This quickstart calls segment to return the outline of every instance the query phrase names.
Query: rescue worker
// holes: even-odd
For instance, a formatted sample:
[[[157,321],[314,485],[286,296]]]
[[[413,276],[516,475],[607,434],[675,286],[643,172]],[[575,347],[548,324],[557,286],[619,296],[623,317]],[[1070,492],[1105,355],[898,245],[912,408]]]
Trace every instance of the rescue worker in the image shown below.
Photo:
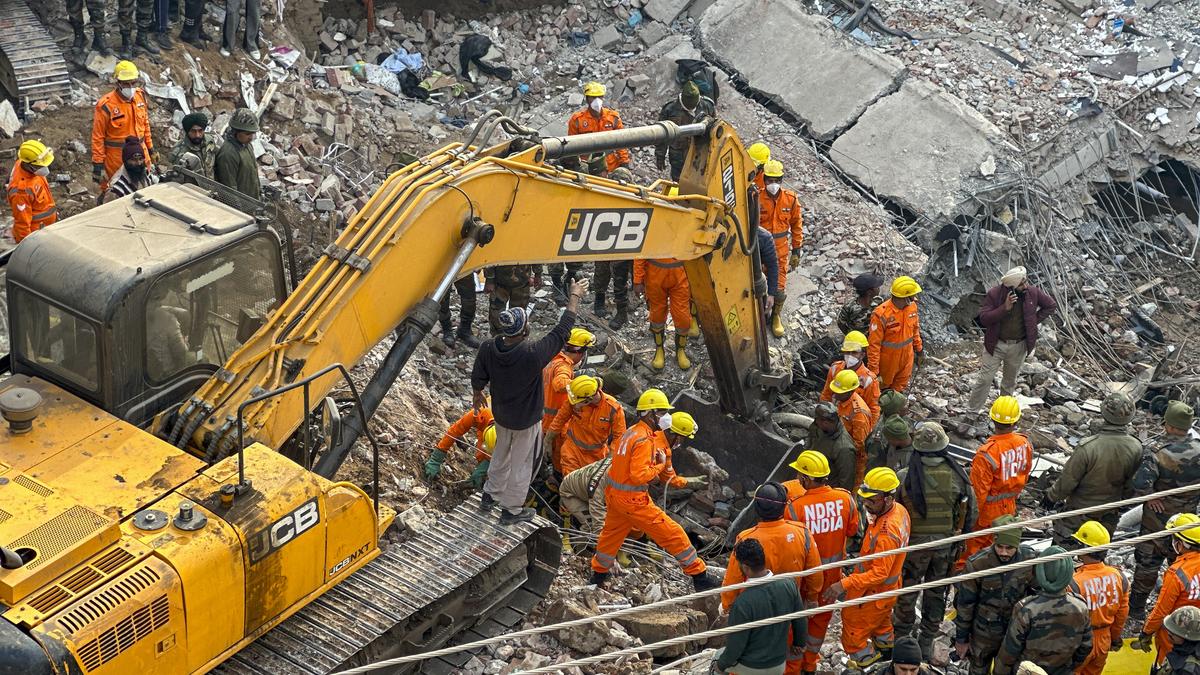
[[[901,482],[891,469],[881,467],[868,472],[857,492],[868,515],[868,523],[859,555],[863,557],[906,547],[909,541],[910,521],[908,511],[895,500]],[[894,642],[891,613],[897,600],[893,598],[842,608],[842,648],[850,658],[849,667],[859,669],[890,656]],[[905,553],[898,553],[854,565],[853,572],[824,591],[821,597],[824,602],[833,602],[844,598],[852,599],[900,588]]]
[[[681,526],[663,512],[648,495],[648,484],[653,481],[665,481],[673,487],[685,487],[686,480],[676,476],[671,464],[671,450],[685,439],[694,438],[697,430],[694,419],[687,413],[670,413],[672,408],[665,394],[659,389],[647,389],[639,398],[637,404],[638,419],[625,433],[614,452],[605,487],[607,512],[591,563],[593,573],[590,583],[603,587],[616,561],[616,555],[625,539],[633,531],[641,531],[674,557],[684,572],[692,578],[695,590],[700,591],[718,587],[717,581],[707,575],[705,562],[701,559]]]
[[[448,347],[453,349],[459,340],[469,348],[476,349],[481,345],[480,340],[473,335],[472,326],[477,309],[476,277],[473,273],[454,281],[454,288],[459,297],[460,304],[458,326],[456,332],[452,323],[450,295],[447,291],[440,302],[438,317],[441,330],[441,340]]]
[[[683,83],[679,94],[675,100],[670,101],[663,106],[658,117],[660,121],[671,121],[680,126],[698,122],[707,118],[715,117],[715,104],[710,98],[702,96],[697,85],[690,80]],[[669,160],[671,181],[679,180],[690,144],[690,138],[680,138],[668,144],[662,144],[655,147],[655,166],[660,171],[664,171]]]
[[[1104,563],[1106,556],[1104,550],[1080,555],[1079,560],[1082,564],[1075,573],[1070,587],[1072,592],[1083,599],[1090,612],[1092,635],[1092,649],[1084,663],[1075,671],[1076,675],[1102,675],[1110,650],[1115,646],[1118,650],[1122,642],[1122,634],[1129,612],[1129,584],[1121,571]],[[1111,542],[1110,533],[1098,521],[1086,521],[1073,535],[1073,539],[1083,547],[1104,546]]]
[[[593,312],[599,318],[607,318],[606,295],[611,280],[615,311],[608,324],[613,331],[624,326],[628,320],[629,286],[634,263],[631,259],[618,261],[597,261],[593,264],[595,268],[594,279],[595,286],[594,293]],[[609,175],[610,179],[630,183],[634,183],[634,177],[627,167],[622,166],[615,169]],[[583,263],[566,263],[564,268],[570,277],[578,276]]]
[[[559,488],[560,504],[568,519],[573,517],[580,529],[595,533],[601,529],[607,512],[604,485],[612,459],[611,454],[602,459],[568,473],[561,482]],[[565,542],[569,547],[569,539]]]
[[[820,400],[827,401],[833,400],[833,393],[831,386],[836,375],[843,370],[853,370],[859,376],[859,387],[857,392],[869,409],[871,417],[870,422],[872,429],[879,422],[881,414],[879,400],[881,395],[878,381],[874,373],[867,368],[865,362],[865,351],[868,344],[865,335],[857,331],[850,331],[844,338],[841,350],[843,358],[835,362],[829,367]]]
[[[869,331],[871,316],[876,307],[884,301],[880,295],[883,279],[875,274],[864,273],[856,276],[852,281],[856,295],[855,299],[841,308],[837,318],[838,327],[845,335],[855,330],[865,334]]]
[[[543,415],[542,419],[543,449],[551,449],[552,453],[545,455],[560,477],[567,472],[561,470],[559,450],[563,442],[559,439],[546,444],[546,438],[551,426],[562,407],[569,404],[568,397],[568,389],[574,377],[574,368],[586,358],[587,349],[595,344],[595,336],[584,328],[573,328],[561,350],[545,367],[542,374],[543,392]]]
[[[974,498],[968,477],[962,467],[945,453],[950,439],[937,422],[923,422],[917,426],[913,439],[914,453],[909,464],[897,474],[901,483],[900,500],[911,518],[910,545],[923,544],[966,532],[975,518]],[[893,624],[897,635],[916,634],[922,654],[928,661],[932,656],[932,645],[946,613],[946,586],[921,591],[921,622],[919,631],[915,631],[917,594],[907,594],[899,597],[893,615]],[[903,585],[907,587],[943,579],[951,575],[961,545],[956,543],[908,553],[903,565]]]
[[[580,375],[571,380],[566,393],[567,398],[548,427],[544,444],[544,452],[551,453],[558,437],[563,436],[558,452],[559,459],[555,469],[564,476],[579,468],[593,463],[610,454],[611,445],[619,441],[626,431],[624,408],[616,399],[602,390],[603,383],[600,378],[587,375]]]
[[[139,137],[129,136],[122,149],[123,163],[116,173],[111,176],[108,188],[101,197],[101,203],[106,203],[134,193],[138,190],[158,182],[158,178],[149,171],[148,162]]]
[[[633,262],[633,293],[639,297],[645,296],[649,309],[650,330],[656,346],[651,365],[656,371],[665,368],[665,332],[668,307],[674,325],[675,335],[675,350],[677,365],[682,370],[690,369],[691,363],[686,353],[688,334],[692,327],[692,316],[690,312],[690,290],[682,261],[673,258],[661,259],[638,259]]]
[[[485,286],[484,291],[489,297],[489,311],[488,318],[493,336],[499,334],[500,328],[498,320],[501,312],[507,307],[525,307],[529,304],[531,295],[530,288],[540,284],[540,275],[536,274],[533,265],[502,265],[485,268]]]
[[[1017,376],[1028,355],[1034,353],[1038,332],[1038,325],[1057,311],[1057,304],[1047,293],[1027,283],[1025,267],[1014,267],[1002,277],[999,284],[987,292],[978,316],[978,321],[985,329],[981,359],[981,370],[971,391],[968,402],[969,409],[974,412],[982,407],[992,386],[997,371],[1002,370],[1000,391],[1002,395],[1012,395],[1015,389]]]
[[[1012,675],[1018,663],[1025,660],[1038,664],[1049,675],[1070,675],[1086,660],[1092,649],[1091,620],[1086,602],[1066,590],[1072,581],[1073,567],[1071,559],[1061,558],[1034,566],[1039,593],[1016,602],[1003,643],[992,671],[992,675]],[[1043,557],[1065,552],[1061,547],[1051,546],[1042,553]]]
[[[1032,445],[1024,435],[1014,432],[1021,415],[1019,403],[1014,397],[1002,396],[996,399],[990,409],[990,417],[993,423],[993,433],[976,452],[972,462],[970,475],[979,516],[971,530],[989,529],[998,516],[1016,514],[1017,499],[1027,483],[1032,467]],[[967,540],[963,553],[958,562],[960,568],[970,557],[990,544],[993,535],[981,535]]]
[[[891,297],[877,306],[872,313],[869,327],[867,356],[869,369],[878,375],[881,388],[904,392],[910,383],[914,367],[920,367],[924,359],[916,296],[922,289],[912,277],[902,276],[894,280],[891,287]]]
[[[897,471],[908,465],[913,450],[911,429],[908,422],[898,415],[893,415],[882,421],[868,438],[865,445],[868,469],[883,466]]]
[[[107,189],[109,180],[122,166],[122,151],[127,137],[134,136],[142,140],[146,152],[152,155],[154,149],[145,92],[139,88],[140,74],[136,66],[128,60],[122,60],[114,67],[115,88],[101,97],[95,105],[91,143],[93,179],[98,185],[101,192]]]
[[[954,648],[959,658],[969,658],[969,675],[988,675],[992,670],[993,661],[1003,642],[1015,603],[1033,592],[1034,568],[1021,568],[986,577],[961,581],[955,585]],[[1022,529],[1018,527],[998,532],[989,547],[970,556],[962,573],[977,572],[1032,559],[1037,556],[1033,549],[1021,543]],[[1018,522],[1015,516],[1006,514],[995,518],[991,525],[998,527]]]
[[[428,458],[424,466],[425,479],[432,481],[439,475],[449,452],[456,445],[467,446],[466,436],[469,431],[475,431],[475,458],[477,463],[470,475],[471,484],[477,489],[481,489],[485,480],[490,463],[491,454],[496,444],[497,435],[491,408],[486,405],[477,410],[470,408],[448,428]]]
[[[855,474],[857,463],[857,449],[852,438],[841,422],[837,408],[833,403],[822,402],[815,407],[813,416],[814,421],[808,430],[807,444],[809,448],[822,454],[829,462],[831,470],[828,482],[833,486],[849,491],[855,487]]]
[[[765,164],[771,160],[771,152],[768,146],[761,142],[756,142],[747,147],[747,153],[756,166],[752,178],[752,182],[757,186],[760,200],[761,200],[765,191],[765,178],[764,174]]]
[[[13,216],[12,236],[15,243],[19,243],[31,233],[55,223],[57,219],[57,207],[47,179],[54,157],[53,150],[38,140],[27,140],[21,144],[18,150],[18,158],[11,171],[6,187],[7,197]]]
[[[848,542],[860,534],[859,512],[855,499],[847,490],[828,485],[831,469],[826,457],[815,450],[804,450],[789,466],[797,471],[798,492],[787,483],[789,502],[785,515],[788,519],[805,524],[813,538],[822,565],[845,560]],[[814,675],[821,650],[833,612],[826,612],[808,617],[808,636],[800,671],[805,675]],[[841,569],[827,569],[821,576],[821,594],[843,577]]]
[[[1173,647],[1166,659],[1154,675],[1200,675],[1200,609],[1190,606],[1185,606],[1177,609],[1164,619],[1163,626]]]
[[[130,59],[136,54],[146,53],[157,56],[161,51],[153,38],[154,0],[118,0],[118,24],[122,40],[119,56],[123,59]],[[136,27],[136,40],[133,32]]]
[[[183,135],[181,139],[172,149],[169,155],[169,160],[173,166],[181,167],[209,178],[213,178],[213,168],[217,151],[217,145],[207,131],[210,122],[204,113],[194,112],[184,116],[181,124]]]
[[[251,145],[259,129],[258,116],[247,108],[238,108],[232,115],[225,133],[225,140],[215,156],[213,172],[214,180],[247,196],[256,200],[261,198],[261,188],[257,165]]]
[[[1141,443],[1126,431],[1134,413],[1134,402],[1123,393],[1111,393],[1102,401],[1101,414],[1103,424],[1099,426],[1098,433],[1081,440],[1067,461],[1058,479],[1046,493],[1042,505],[1053,508],[1058,503],[1064,502],[1067,511],[1119,501],[1132,495],[1132,479],[1140,464],[1143,450]],[[1054,538],[1056,542],[1066,542],[1088,517],[1082,515],[1054,520]],[[1115,530],[1119,516],[1118,509],[1089,514],[1092,519],[1098,520],[1110,531]]]
[[[1200,441],[1191,430],[1194,417],[1194,409],[1180,401],[1170,401],[1164,415],[1164,437],[1161,448],[1157,452],[1145,454],[1133,480],[1134,494],[1143,495],[1200,483]],[[1173,560],[1174,556],[1169,537],[1142,542],[1135,547],[1136,570],[1134,574],[1130,604],[1131,617],[1144,618],[1146,601],[1153,590],[1163,562]],[[1196,513],[1200,502],[1200,496],[1195,492],[1148,501],[1143,507],[1140,528],[1141,535],[1163,530],[1166,520],[1178,513]]]
[[[606,86],[595,81],[586,83],[583,90],[585,98],[585,108],[573,114],[568,121],[567,134],[574,135],[623,129],[624,125],[618,112],[614,109],[603,106]],[[631,157],[628,149],[619,149],[614,151],[583,158],[587,165],[587,173],[596,176],[604,176],[618,168],[630,165]]]
[[[1148,617],[1137,640],[1131,644],[1132,648],[1150,652],[1152,639],[1157,650],[1156,664],[1161,664],[1172,650],[1172,643],[1166,630],[1162,630],[1164,619],[1178,608],[1186,606],[1200,607],[1200,593],[1196,593],[1200,585],[1200,516],[1190,513],[1180,513],[1166,523],[1166,529],[1191,525],[1192,527],[1178,531],[1170,538],[1176,557],[1174,562],[1166,568],[1161,578],[1161,585],[1155,606]]]
[[[106,40],[106,31],[107,3],[103,0],[66,0],[66,7],[71,25],[74,32],[74,41],[72,45],[72,50],[77,53],[82,54],[87,46],[87,41],[83,11],[86,4],[88,14],[93,35],[91,50],[99,53],[104,56],[111,56],[113,52]]]
[[[858,392],[860,381],[857,373],[851,370],[842,370],[834,378],[830,385],[842,425],[848,432],[854,443],[856,452],[855,475],[856,481],[861,481],[866,471],[866,459],[865,442],[873,425],[870,410]]]
[[[803,223],[800,203],[795,192],[782,187],[784,168],[782,162],[771,160],[765,163],[763,169],[765,192],[759,196],[759,225],[771,233],[774,239],[779,268],[776,300],[770,317],[772,334],[781,338],[785,332],[781,317],[782,306],[786,299],[787,273],[799,266],[800,252],[803,241]]]

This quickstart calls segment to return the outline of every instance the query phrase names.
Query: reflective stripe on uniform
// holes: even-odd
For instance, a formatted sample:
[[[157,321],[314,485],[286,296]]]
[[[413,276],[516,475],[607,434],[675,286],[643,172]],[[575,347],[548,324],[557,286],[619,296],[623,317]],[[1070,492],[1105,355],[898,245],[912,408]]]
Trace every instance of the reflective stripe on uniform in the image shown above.
[[[543,409],[544,415],[557,415],[558,409],[549,407],[544,407]]]
[[[835,562],[840,562],[844,557],[840,554],[835,554],[830,556],[821,558],[821,564],[827,564]]]
[[[1185,574],[1181,568],[1176,568],[1175,572],[1180,582],[1185,588],[1189,587],[1189,577]]]
[[[647,261],[650,265],[661,268],[679,268],[683,266],[683,263],[679,261],[672,263],[666,263],[660,262],[652,259]]]
[[[991,466],[993,470],[998,470],[999,466],[996,460],[990,455],[985,453],[983,456]]]
[[[698,559],[698,555],[696,549],[690,545],[687,549],[674,556],[682,567],[686,567],[694,562]]]
[[[880,583],[885,586],[894,584],[899,582],[900,576],[894,575],[885,579]]]
[[[607,570],[611,568],[616,563],[616,558],[612,556],[596,550],[595,555],[596,561]]]
[[[124,146],[124,139],[116,140],[112,140],[106,139],[103,144],[108,147],[117,147],[119,148]]]
[[[893,342],[883,341],[881,346],[888,348],[901,348],[907,346],[912,343],[914,338],[911,337],[901,342]]]
[[[602,443],[585,443],[581,441],[576,437],[571,429],[567,429],[566,436],[578,447],[585,450],[596,450],[604,446]]]
[[[31,218],[35,221],[49,217],[55,215],[57,210],[56,206],[52,206],[47,210],[40,213],[33,214]]]
[[[778,233],[773,233],[772,236],[773,239],[782,239],[790,236],[790,232],[785,231]]]
[[[1015,498],[1019,496],[1020,492],[1008,492],[995,495],[990,495],[985,499],[985,503],[993,503]]]
[[[606,478],[606,485],[610,486],[618,490],[630,492],[647,492],[647,485],[636,486],[624,484],[613,480],[610,476]]]

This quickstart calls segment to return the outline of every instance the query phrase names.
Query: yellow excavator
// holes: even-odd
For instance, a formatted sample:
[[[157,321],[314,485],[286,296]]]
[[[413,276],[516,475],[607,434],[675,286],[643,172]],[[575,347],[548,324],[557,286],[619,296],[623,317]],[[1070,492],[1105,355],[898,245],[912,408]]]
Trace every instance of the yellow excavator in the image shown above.
[[[756,251],[757,195],[749,178],[753,167],[732,127],[719,120],[679,127],[670,123],[566,138],[543,138],[494,112],[481,120],[465,143],[449,145],[392,174],[289,294],[278,233],[268,223],[224,202],[213,188],[163,183],[40,230],[16,247],[7,266],[11,374],[0,387],[0,600],[0,673],[327,673],[383,657],[427,651],[457,639],[507,632],[541,599],[556,574],[560,553],[556,529],[543,520],[504,529],[477,509],[477,496],[402,544],[380,545],[396,514],[378,499],[378,452],[367,423],[413,351],[436,322],[437,305],[457,277],[498,264],[675,257],[684,261],[711,361],[720,407],[700,422],[715,439],[763,418],[791,375],[771,372],[761,301],[765,291]],[[565,158],[680,139],[692,139],[678,193],[579,174],[555,163]],[[373,450],[374,478],[365,488],[333,476],[363,434]],[[391,340],[389,352],[360,393],[346,371],[376,346]],[[759,458],[742,437],[727,452],[767,472],[775,457]],[[346,414],[326,396],[339,385],[348,389],[354,406]],[[463,662],[424,662],[421,673],[452,672]],[[697,398],[680,404],[699,413],[713,408]]]

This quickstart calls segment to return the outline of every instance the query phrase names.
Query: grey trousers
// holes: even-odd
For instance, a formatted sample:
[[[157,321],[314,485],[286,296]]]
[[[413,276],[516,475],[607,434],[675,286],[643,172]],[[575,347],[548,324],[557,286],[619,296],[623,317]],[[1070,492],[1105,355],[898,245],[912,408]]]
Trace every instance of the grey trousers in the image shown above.
[[[233,50],[237,30],[241,21],[242,10],[244,5],[246,20],[246,26],[243,44],[247,51],[257,48],[257,40],[260,30],[261,8],[261,0],[225,0],[225,8],[226,12],[222,35],[222,44],[226,49]]]
[[[988,354],[985,348],[981,350],[981,370],[971,392],[968,405],[970,410],[977,410],[985,406],[997,371],[1003,370],[1000,391],[1002,395],[1012,395],[1015,389],[1017,377],[1027,355],[1027,347],[1025,341],[998,341],[993,354]]]
[[[519,510],[524,506],[542,443],[541,421],[528,428],[521,430],[512,430],[496,424],[497,436],[496,443],[489,466],[484,491],[493,497],[500,506],[511,511]]]
[[[784,675],[786,668],[786,663],[768,668],[753,668],[739,664],[735,664],[731,669],[719,671],[724,675]],[[714,671],[716,671],[715,664],[726,648],[722,647],[713,656]]]

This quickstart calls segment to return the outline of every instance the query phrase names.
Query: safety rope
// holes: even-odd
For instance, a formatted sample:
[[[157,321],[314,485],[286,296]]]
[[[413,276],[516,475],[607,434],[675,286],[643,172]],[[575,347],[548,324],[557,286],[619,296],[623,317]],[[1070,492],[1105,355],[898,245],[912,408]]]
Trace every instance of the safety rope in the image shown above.
[[[829,563],[800,571],[780,574],[770,577],[755,579],[620,610],[548,625],[534,627],[432,651],[385,660],[340,672],[344,674],[362,673],[476,649],[517,639],[591,624],[675,605],[690,603],[701,598],[750,587],[775,580],[803,577],[899,554],[944,547],[949,544],[970,539],[1080,515],[1117,509],[1157,499],[1200,491],[1199,483],[1103,504],[1033,518],[1023,521],[996,526],[932,541]]]

